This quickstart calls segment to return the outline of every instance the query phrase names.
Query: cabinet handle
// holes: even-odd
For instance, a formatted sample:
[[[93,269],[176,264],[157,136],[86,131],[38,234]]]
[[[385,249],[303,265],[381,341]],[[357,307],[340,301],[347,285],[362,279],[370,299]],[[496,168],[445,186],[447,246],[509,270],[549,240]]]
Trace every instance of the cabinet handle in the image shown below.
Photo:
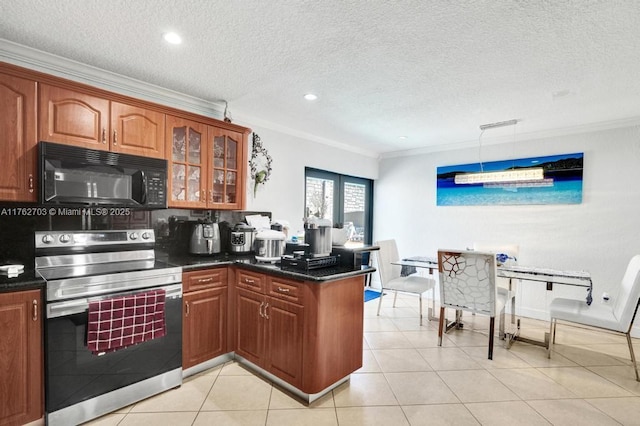
[[[259,308],[259,315],[264,318],[265,316],[263,312],[264,302],[261,302],[261,304]]]
[[[213,203],[213,191],[211,188],[209,191],[209,202],[212,203]]]
[[[254,284],[255,282],[255,280],[247,278],[244,278],[245,283],[250,284]]]
[[[38,319],[38,302],[35,298],[32,303],[32,319],[33,321],[37,321]]]
[[[103,127],[102,136],[102,143],[105,144],[106,144],[106,128]]]
[[[186,309],[185,316],[188,317],[190,312],[190,307],[189,302],[185,302],[185,307]]]
[[[28,181],[28,185],[29,193],[33,193],[34,189],[34,181],[33,174],[29,174]]]
[[[113,135],[113,144],[116,145],[117,145],[117,130],[114,130]]]
[[[291,289],[287,288],[278,287],[277,290],[278,292],[285,293],[289,293]]]
[[[215,279],[212,277],[208,277],[210,278],[202,279],[198,279],[198,283],[206,283],[211,282]]]
[[[268,316],[267,310],[269,306],[269,303],[266,303],[264,310],[264,317],[268,320],[269,318],[269,314]]]

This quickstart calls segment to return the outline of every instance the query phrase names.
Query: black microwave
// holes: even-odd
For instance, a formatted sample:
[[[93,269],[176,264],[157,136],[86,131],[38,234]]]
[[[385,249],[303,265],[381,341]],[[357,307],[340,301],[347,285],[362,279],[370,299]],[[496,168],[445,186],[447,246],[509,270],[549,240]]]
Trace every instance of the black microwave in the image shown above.
[[[112,205],[147,208],[167,208],[167,160],[111,152],[41,141],[39,147],[40,203],[45,205],[56,204]]]

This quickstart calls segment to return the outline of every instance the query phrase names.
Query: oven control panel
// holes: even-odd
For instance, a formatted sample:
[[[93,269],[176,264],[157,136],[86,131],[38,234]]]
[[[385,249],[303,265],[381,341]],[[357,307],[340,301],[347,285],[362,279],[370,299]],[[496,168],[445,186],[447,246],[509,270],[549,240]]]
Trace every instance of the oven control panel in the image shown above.
[[[155,234],[153,229],[137,229],[135,230],[105,230],[83,231],[39,231],[35,233],[35,249],[66,247],[79,247],[96,246],[115,245],[119,246],[129,244],[148,244],[155,243]]]

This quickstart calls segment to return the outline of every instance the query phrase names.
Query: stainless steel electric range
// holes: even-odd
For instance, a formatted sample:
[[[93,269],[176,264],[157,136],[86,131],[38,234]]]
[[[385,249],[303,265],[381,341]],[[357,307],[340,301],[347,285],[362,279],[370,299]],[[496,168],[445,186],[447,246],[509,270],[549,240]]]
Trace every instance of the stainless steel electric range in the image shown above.
[[[152,229],[114,230],[54,232],[35,232],[36,270],[46,281],[45,360],[45,404],[47,425],[79,424],[165,390],[182,385],[182,291],[181,268],[168,265],[156,259],[154,252],[155,235]],[[145,296],[151,293],[162,295],[162,311],[157,311],[158,321],[162,320],[162,337],[147,338],[140,342],[110,350],[95,350],[93,341],[88,332],[95,323],[91,323],[89,311],[100,308],[105,303]]]

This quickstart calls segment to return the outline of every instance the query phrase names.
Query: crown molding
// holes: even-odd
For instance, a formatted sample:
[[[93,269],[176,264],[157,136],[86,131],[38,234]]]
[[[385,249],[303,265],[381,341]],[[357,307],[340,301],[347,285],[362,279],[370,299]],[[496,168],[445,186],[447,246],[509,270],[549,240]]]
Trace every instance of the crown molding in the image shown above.
[[[517,142],[565,136],[576,134],[588,133],[628,127],[640,126],[640,116],[621,119],[591,123],[575,126],[523,133],[518,134],[517,138]],[[382,153],[380,159],[394,158],[456,150],[478,147],[478,138],[471,141],[463,141],[458,143],[442,145],[436,145],[408,150],[397,151]],[[508,136],[488,137],[483,135],[482,140],[482,145],[494,145],[514,142],[513,136]]]
[[[0,38],[0,60],[7,63],[96,87],[113,92],[205,116],[222,120],[224,113],[224,105],[187,95],[158,86],[108,71],[59,56],[22,45]]]
[[[14,65],[82,83],[117,93],[220,120],[224,117],[224,104],[209,101],[184,94],[59,56],[19,44],[0,38],[0,60]],[[237,121],[241,121],[318,143],[372,158],[382,159],[427,154],[437,152],[474,148],[479,144],[477,139],[450,144],[443,144],[413,149],[381,153],[351,146],[346,143],[325,138],[255,117],[235,113]],[[640,125],[640,117],[630,117],[623,119],[599,122],[576,126],[518,134],[517,141],[540,139],[606,130]],[[483,136],[483,144],[488,145],[514,142],[512,137],[500,136],[496,137]]]
[[[0,38],[0,60],[10,64],[41,72],[135,98],[222,120],[224,116],[225,105],[197,98],[118,74],[56,55],[22,45]],[[251,116],[245,116],[234,111],[236,122],[242,121],[311,141],[374,158],[378,158],[378,153],[353,147],[347,144],[324,138]]]
[[[234,109],[233,113],[235,121],[246,123],[247,126],[251,127],[258,126],[285,134],[303,139],[361,155],[372,158],[379,159],[379,153],[372,151],[349,145],[345,143],[322,137],[298,130],[269,121],[243,114],[241,110]]]

